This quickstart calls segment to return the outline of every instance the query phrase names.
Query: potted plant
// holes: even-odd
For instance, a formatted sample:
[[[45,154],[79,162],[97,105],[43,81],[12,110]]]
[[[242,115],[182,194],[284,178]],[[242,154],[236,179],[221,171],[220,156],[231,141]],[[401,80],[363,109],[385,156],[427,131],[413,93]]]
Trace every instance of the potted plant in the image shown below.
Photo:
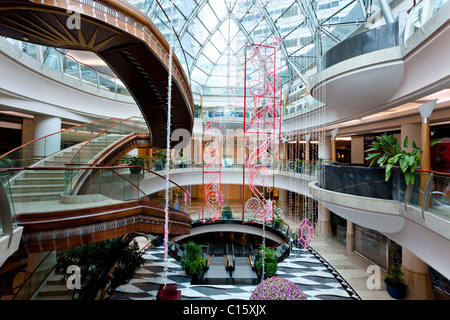
[[[180,261],[182,266],[185,270],[187,275],[199,277],[204,269],[206,261],[202,255],[202,251],[203,245],[197,244],[191,241],[184,244],[185,252]]]
[[[405,282],[403,278],[403,272],[399,266],[395,265],[393,265],[390,269],[390,274],[385,277],[386,290],[390,296],[396,299],[401,299],[405,297],[406,293],[406,289],[407,287]]]
[[[277,265],[278,263],[275,255],[276,251],[272,249],[268,248],[267,249],[263,243],[260,247],[260,249],[257,254],[256,261],[255,265],[257,274],[260,279],[263,277],[262,272],[262,253],[264,250],[264,279],[266,279],[274,276],[277,271]]]
[[[81,287],[74,290],[79,294],[79,300],[95,300],[99,293],[102,300],[106,294],[112,294],[118,287],[127,283],[133,279],[134,273],[146,263],[136,241],[132,244],[120,237],[77,247],[71,249],[58,257],[54,273],[64,275],[64,281],[71,275],[67,272],[67,268],[74,265],[79,267],[81,272],[80,283]]]
[[[185,168],[187,167],[185,162],[184,161],[183,157],[184,155],[183,151],[181,149],[179,152],[179,158],[181,158],[180,162],[178,164],[179,168]]]
[[[297,159],[295,160],[294,161],[293,168],[295,172],[300,173],[302,172],[303,162],[303,160]]]
[[[129,156],[131,155],[126,155],[124,161],[125,164],[129,166],[139,166],[143,167],[144,166],[145,158],[137,155]],[[142,170],[142,168],[136,167],[133,167],[129,169],[132,174],[139,174]]]
[[[223,206],[222,213],[222,218],[227,219],[231,219],[232,217],[232,211],[230,207],[231,206],[225,206],[224,208]]]
[[[199,118],[201,113],[202,107],[202,106],[198,104],[194,104],[194,116],[195,118]]]
[[[255,288],[250,297],[249,300],[307,300],[306,296],[298,286],[293,282],[287,279],[280,277],[272,277],[267,279],[262,282]]]
[[[156,159],[154,162],[156,171],[160,171],[164,169],[165,164],[167,156],[166,155],[164,152],[158,150],[156,153]]]
[[[385,171],[385,180],[388,181],[391,175],[391,170],[393,166],[399,166],[404,175],[406,184],[414,184],[415,180],[415,172],[416,168],[420,163],[420,154],[422,151],[413,140],[413,151],[408,152],[403,150],[395,136],[384,133],[379,137],[370,145],[371,149],[365,150],[368,152],[372,151],[374,152],[369,154],[366,160],[371,160],[370,166],[377,164],[381,167],[386,164]],[[405,137],[403,145],[404,148],[408,148],[409,144],[408,137]]]

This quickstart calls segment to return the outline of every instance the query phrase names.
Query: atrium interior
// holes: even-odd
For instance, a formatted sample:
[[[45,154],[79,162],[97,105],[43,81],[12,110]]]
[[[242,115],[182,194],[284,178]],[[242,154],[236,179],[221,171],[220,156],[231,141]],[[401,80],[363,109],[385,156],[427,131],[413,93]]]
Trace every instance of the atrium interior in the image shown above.
[[[10,0],[0,3],[0,300],[253,300],[282,298],[260,293],[260,286],[290,287],[288,300],[448,300],[450,296],[450,47],[450,1],[444,0]]]

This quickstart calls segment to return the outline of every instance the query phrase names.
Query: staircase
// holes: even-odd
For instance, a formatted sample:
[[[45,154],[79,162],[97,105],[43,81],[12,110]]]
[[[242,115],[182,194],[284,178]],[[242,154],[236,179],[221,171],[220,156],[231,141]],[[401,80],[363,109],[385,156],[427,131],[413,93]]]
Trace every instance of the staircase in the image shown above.
[[[21,203],[49,201],[54,200],[59,200],[61,195],[64,191],[65,170],[32,171],[27,170],[12,178],[11,185],[11,191],[14,201],[17,213],[23,212]],[[113,143],[124,137],[126,135],[114,134],[108,134],[92,140],[75,159],[76,163],[88,163],[100,152]],[[33,167],[64,167],[73,155],[85,144],[81,143],[63,150],[36,163]]]
[[[34,296],[32,300],[72,300],[74,294],[74,290],[69,290],[67,287],[66,281],[63,280],[63,276],[55,274],[53,270],[47,279],[39,289],[35,296]]]

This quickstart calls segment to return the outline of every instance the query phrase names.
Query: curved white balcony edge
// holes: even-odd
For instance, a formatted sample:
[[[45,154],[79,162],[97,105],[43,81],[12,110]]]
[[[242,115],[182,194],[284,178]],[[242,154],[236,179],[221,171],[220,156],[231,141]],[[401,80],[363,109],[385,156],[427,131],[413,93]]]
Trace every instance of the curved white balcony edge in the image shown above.
[[[5,110],[13,110],[21,112],[29,112],[39,114],[46,114],[74,121],[89,122],[101,118],[115,117],[120,118],[128,118],[134,116],[141,116],[141,112],[132,97],[127,96],[121,97],[109,92],[85,84],[81,84],[79,80],[71,78],[67,75],[54,70],[15,48],[4,39],[0,38],[0,68],[5,76],[0,78],[0,104],[4,106]]]
[[[276,170],[275,171],[274,187],[277,188],[294,192],[310,197],[308,188],[308,184],[311,180],[316,179],[314,176],[291,172],[284,172]],[[181,186],[200,185],[202,184],[202,168],[189,168],[187,169],[171,169],[169,172],[170,179]],[[139,186],[146,194],[151,194],[160,191],[165,190],[166,186],[166,181],[153,175],[145,177]],[[243,184],[243,173],[242,168],[222,168],[221,181],[222,184]],[[245,184],[248,185],[248,171],[246,171]],[[271,181],[268,181],[267,187],[271,185]],[[160,175],[165,173],[161,170]]]
[[[11,240],[9,235],[6,235],[0,236],[0,268],[8,258],[10,256],[15,252],[18,250],[20,243],[23,231],[23,227],[17,227],[13,229],[12,236],[11,234],[12,239]]]
[[[309,185],[310,194],[316,199],[323,204],[326,208],[344,218],[362,226],[382,232],[386,232],[393,233],[402,230],[405,224],[405,218],[401,213],[402,205],[399,201],[372,198],[353,195],[332,191],[321,188],[316,185],[317,182],[313,181]]]
[[[188,237],[206,233],[219,232],[224,232],[243,233],[250,234],[262,237],[263,235],[263,231],[260,227],[253,226],[250,224],[229,224],[212,223],[199,226],[191,229],[191,233],[187,235],[181,235],[174,238],[176,242]],[[284,242],[284,239],[277,235],[271,232],[266,229],[265,233],[265,237],[278,243]]]
[[[425,211],[423,217],[420,209],[411,205],[406,205],[397,201],[358,196],[326,190],[317,186],[317,182],[313,181],[309,183],[310,194],[332,212],[359,225],[378,231],[412,252],[429,265],[448,278],[450,277],[450,221],[443,219]]]

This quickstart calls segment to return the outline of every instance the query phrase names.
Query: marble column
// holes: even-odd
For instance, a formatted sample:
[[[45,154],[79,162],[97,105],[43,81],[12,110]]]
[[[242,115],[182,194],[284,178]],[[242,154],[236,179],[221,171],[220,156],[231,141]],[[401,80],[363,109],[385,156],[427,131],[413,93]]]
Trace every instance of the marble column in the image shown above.
[[[44,115],[36,115],[34,118],[34,139],[38,139],[56,132],[61,131],[61,119],[57,117],[50,116]],[[34,143],[34,157],[45,157],[54,153],[60,150],[61,146],[61,134],[55,134]]]
[[[401,267],[404,273],[404,277],[407,287],[406,299],[415,300],[430,300],[434,299],[434,295],[433,288],[429,266],[420,259],[410,251],[404,247],[402,247],[402,265]]]
[[[346,248],[351,251],[354,251],[355,244],[354,243],[354,225],[352,221],[347,220],[347,224],[346,243]]]
[[[331,237],[332,235],[331,222],[331,212],[324,206],[319,202],[318,203],[318,219],[316,227],[316,231],[318,231],[320,237],[327,238]]]

